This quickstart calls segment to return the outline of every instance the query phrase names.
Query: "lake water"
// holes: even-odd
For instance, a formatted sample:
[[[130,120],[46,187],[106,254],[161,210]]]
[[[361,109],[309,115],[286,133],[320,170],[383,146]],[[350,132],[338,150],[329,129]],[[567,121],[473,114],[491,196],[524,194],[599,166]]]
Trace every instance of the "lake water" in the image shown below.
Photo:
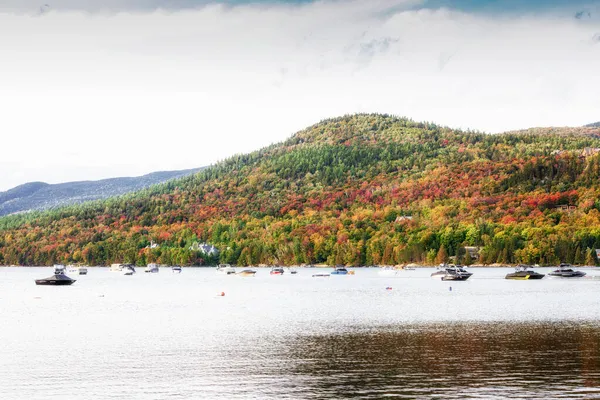
[[[310,277],[321,269],[298,269],[298,275],[270,276],[267,269],[259,269],[255,277],[224,276],[209,268],[186,269],[179,275],[164,267],[159,273],[124,276],[104,268],[90,268],[88,276],[71,276],[79,281],[68,287],[35,286],[34,279],[52,275],[52,268],[0,268],[0,399],[319,399],[400,397],[441,399],[504,398],[600,398],[600,270],[586,269],[589,278],[510,281],[502,279],[509,269],[471,269],[475,276],[465,282],[443,282],[429,277],[433,269],[404,270],[396,277],[381,277],[376,269],[357,269],[354,276]]]

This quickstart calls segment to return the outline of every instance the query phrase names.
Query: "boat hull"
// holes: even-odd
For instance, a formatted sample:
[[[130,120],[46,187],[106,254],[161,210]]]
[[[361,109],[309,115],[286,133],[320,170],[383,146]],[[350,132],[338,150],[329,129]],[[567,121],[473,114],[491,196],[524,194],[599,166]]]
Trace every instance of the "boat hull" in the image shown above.
[[[574,278],[583,277],[587,274],[585,272],[575,271],[577,272],[570,273],[552,272],[547,275],[554,277],[567,278]]]
[[[513,274],[507,274],[504,279],[513,280],[537,280],[542,279],[545,275],[543,274],[534,273],[530,274],[523,275]]]
[[[443,281],[465,281],[470,278],[471,275],[445,275],[441,277],[442,282]]]
[[[44,279],[38,279],[40,280],[35,280],[36,285],[60,286],[72,285],[72,284],[76,282],[76,280],[64,280]]]

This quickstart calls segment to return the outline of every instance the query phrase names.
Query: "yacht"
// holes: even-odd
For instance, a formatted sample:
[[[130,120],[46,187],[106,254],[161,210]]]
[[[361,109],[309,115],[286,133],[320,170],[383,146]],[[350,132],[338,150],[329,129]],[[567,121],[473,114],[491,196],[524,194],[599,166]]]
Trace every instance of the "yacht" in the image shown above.
[[[444,271],[444,273],[440,275],[435,276],[440,276],[442,281],[465,281],[470,278],[473,274],[466,271],[460,264],[455,266],[447,266]]]
[[[230,265],[228,264],[219,264],[217,267],[217,272],[228,275],[231,275],[236,273],[235,269]]]
[[[145,270],[146,273],[157,273],[159,272],[159,268],[158,264],[153,263],[149,263],[151,264],[148,264]]]
[[[571,265],[566,263],[561,263],[556,270],[553,271],[548,274],[549,276],[558,277],[568,278],[577,277],[582,277],[586,275],[586,273],[585,272],[573,270]]]
[[[446,268],[450,267],[450,265],[443,263],[436,267],[438,269],[430,275],[433,278],[440,278],[446,274]]]
[[[251,269],[245,269],[235,274],[244,277],[253,276],[256,274],[256,271]]]
[[[77,269],[77,273],[80,275],[87,275],[88,271],[87,267],[83,266],[79,266]]]
[[[35,280],[36,285],[50,285],[55,286],[62,285],[70,285],[77,281],[72,279],[65,274],[65,266],[57,264],[54,267],[54,275],[48,278]]]
[[[173,273],[181,273],[182,271],[182,267],[177,265],[178,266],[172,266],[171,268]]]
[[[331,272],[331,275],[346,275],[350,272],[343,266],[336,266],[335,268],[334,266],[334,271]]]
[[[504,279],[521,280],[542,279],[545,275],[537,272],[530,269],[532,267],[528,265],[524,265],[520,264],[515,268],[515,272],[507,274]]]
[[[283,275],[285,271],[284,271],[283,267],[278,266],[274,266],[271,268],[270,275]]]

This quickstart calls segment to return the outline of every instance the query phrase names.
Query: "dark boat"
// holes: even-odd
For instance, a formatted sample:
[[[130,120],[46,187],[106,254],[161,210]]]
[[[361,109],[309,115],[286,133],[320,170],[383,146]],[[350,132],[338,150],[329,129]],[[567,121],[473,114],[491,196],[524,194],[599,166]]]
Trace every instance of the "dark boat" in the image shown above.
[[[334,267],[334,271],[333,271],[329,274],[334,275],[347,275],[349,272],[344,266],[340,265]]]
[[[77,281],[65,275],[65,267],[61,265],[54,265],[54,275],[48,278],[35,280],[36,285],[51,285],[55,286],[70,285]]]
[[[586,275],[586,273],[585,272],[573,270],[571,265],[566,263],[561,263],[556,270],[553,271],[548,274],[549,276],[558,277],[568,278],[577,277],[582,277]]]
[[[542,279],[545,275],[529,269],[531,267],[528,265],[519,265],[515,268],[515,272],[507,274],[504,279],[521,280]]]
[[[459,265],[453,266],[445,268],[445,274],[441,276],[441,281],[465,281],[470,278],[474,274],[468,272]]]
[[[270,272],[270,275],[283,275],[285,271],[284,270],[282,267],[278,266],[273,266]]]

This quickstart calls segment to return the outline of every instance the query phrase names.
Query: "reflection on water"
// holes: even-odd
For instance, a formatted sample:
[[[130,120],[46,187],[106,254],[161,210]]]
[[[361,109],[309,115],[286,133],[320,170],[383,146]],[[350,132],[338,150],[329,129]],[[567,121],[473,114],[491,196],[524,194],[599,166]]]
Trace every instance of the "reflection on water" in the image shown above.
[[[321,398],[380,398],[385,395],[409,398],[421,397],[448,398],[600,398],[600,327],[596,325],[544,324],[444,324],[333,336],[314,336],[299,338],[288,346],[289,367],[283,372],[295,375],[306,397],[315,395]]]

